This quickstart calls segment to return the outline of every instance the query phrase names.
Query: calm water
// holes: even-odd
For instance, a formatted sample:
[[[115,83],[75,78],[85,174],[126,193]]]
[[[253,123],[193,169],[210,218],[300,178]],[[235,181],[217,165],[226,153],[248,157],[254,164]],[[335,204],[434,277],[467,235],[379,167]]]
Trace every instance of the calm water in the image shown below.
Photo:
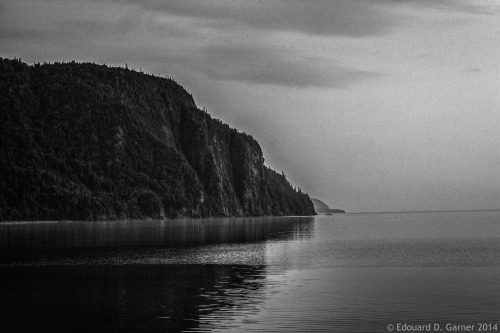
[[[0,223],[0,332],[157,332],[184,331],[249,332],[387,332],[388,324],[437,325],[446,332],[446,324],[475,325],[473,332],[478,332],[478,323],[500,324],[500,212],[345,214],[330,216],[162,221]]]

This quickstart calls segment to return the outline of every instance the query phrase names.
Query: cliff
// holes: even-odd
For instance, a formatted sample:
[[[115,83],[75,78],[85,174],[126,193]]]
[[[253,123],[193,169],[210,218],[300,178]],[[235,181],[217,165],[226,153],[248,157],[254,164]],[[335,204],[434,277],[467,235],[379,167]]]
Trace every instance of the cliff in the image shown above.
[[[25,65],[20,60],[0,59],[0,220],[91,220],[137,218],[256,216],[269,215],[315,215],[312,202],[307,194],[295,190],[285,177],[266,167],[260,145],[249,135],[239,132],[197,108],[191,95],[173,80],[149,75],[123,68],[114,68],[88,63],[65,63]]]

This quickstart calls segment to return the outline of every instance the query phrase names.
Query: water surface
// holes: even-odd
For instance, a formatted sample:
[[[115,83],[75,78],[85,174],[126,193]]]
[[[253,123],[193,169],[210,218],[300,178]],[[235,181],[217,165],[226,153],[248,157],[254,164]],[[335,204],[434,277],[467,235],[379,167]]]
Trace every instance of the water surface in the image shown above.
[[[461,324],[498,323],[500,328],[500,212],[340,214],[330,216],[154,221],[5,223],[0,225],[0,304],[1,332],[65,331],[124,332],[212,331],[245,332],[387,332],[387,325],[400,323],[417,324],[437,323],[445,330],[446,323]]]

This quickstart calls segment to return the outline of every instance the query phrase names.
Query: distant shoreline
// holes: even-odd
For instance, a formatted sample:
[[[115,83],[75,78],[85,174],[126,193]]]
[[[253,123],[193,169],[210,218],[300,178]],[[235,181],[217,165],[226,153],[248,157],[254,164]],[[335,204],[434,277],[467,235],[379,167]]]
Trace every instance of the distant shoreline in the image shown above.
[[[258,218],[271,218],[275,219],[282,218],[313,218],[321,214],[315,215],[275,215],[253,216],[246,216],[212,217],[199,217],[195,218],[191,217],[184,217],[156,219],[148,218],[140,219],[142,218],[116,219],[92,220],[23,220],[8,220],[0,221],[0,225],[5,224],[45,224],[68,223],[83,222],[87,223],[114,222],[126,222],[141,221],[145,222],[156,221],[165,221],[163,222],[173,221],[190,220],[195,221],[212,220],[221,219],[225,220],[236,219],[240,220]]]
[[[142,219],[138,218],[109,220],[98,220],[94,221],[88,220],[28,220],[13,221],[13,220],[0,221],[0,224],[26,224],[41,223],[80,222],[98,223],[101,222],[114,222],[137,221],[155,221],[159,220],[163,221],[176,220],[199,220],[226,219],[241,219],[264,218],[276,218],[299,217],[303,218],[306,217],[325,216],[340,215],[360,215],[383,214],[406,214],[429,213],[455,213],[478,212],[500,212],[500,209],[493,209],[491,210],[454,210],[432,211],[409,211],[365,212],[328,213],[321,213],[316,215],[300,216],[296,215],[276,216],[234,217],[213,217],[193,218],[189,217],[177,218],[153,219]]]
[[[345,214],[392,214],[397,213],[395,214],[414,213],[435,213],[456,212],[500,212],[500,209],[491,209],[485,210],[479,209],[481,210],[445,210],[425,211],[391,211],[371,212],[350,212]]]

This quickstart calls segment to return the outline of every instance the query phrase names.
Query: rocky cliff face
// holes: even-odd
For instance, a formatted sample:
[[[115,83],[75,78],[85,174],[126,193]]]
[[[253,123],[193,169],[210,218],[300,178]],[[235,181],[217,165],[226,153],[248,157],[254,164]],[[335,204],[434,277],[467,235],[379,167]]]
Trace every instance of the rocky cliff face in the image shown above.
[[[314,215],[313,205],[308,195],[294,189],[285,177],[266,167],[260,146],[253,138],[232,128],[197,108],[191,95],[174,81],[120,68],[110,68],[102,65],[69,63],[27,65],[18,60],[0,59],[0,220],[62,219],[94,219],[188,217],[212,217],[278,215]]]

